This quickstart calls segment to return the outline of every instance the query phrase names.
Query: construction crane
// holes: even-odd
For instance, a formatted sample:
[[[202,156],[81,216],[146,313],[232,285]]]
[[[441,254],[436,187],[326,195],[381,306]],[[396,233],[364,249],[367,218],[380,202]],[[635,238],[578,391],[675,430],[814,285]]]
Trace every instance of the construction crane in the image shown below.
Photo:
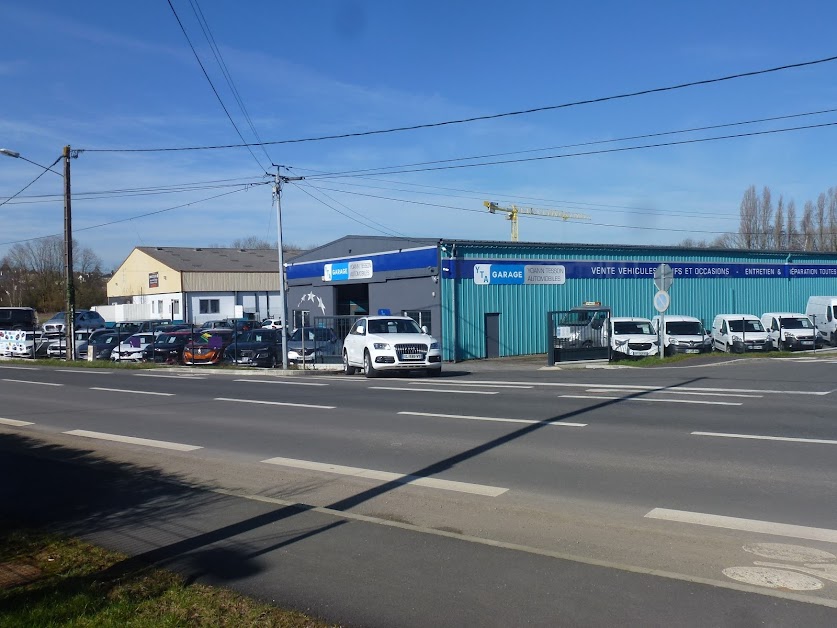
[[[518,215],[529,215],[560,218],[565,221],[570,220],[589,220],[590,216],[578,213],[569,213],[564,211],[539,209],[528,207],[520,207],[513,205],[510,207],[501,207],[496,202],[484,201],[484,206],[488,208],[489,212],[493,214],[499,212],[503,212],[507,214],[507,219],[511,221],[511,241],[517,242],[519,238],[518,221]]]

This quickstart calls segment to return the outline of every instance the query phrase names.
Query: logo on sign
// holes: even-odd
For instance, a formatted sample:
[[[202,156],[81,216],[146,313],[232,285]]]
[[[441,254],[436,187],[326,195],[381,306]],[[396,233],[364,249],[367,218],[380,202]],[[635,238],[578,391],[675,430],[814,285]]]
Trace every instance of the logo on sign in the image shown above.
[[[323,281],[343,281],[359,279],[367,279],[373,277],[373,265],[371,260],[359,260],[361,261],[329,263],[324,265],[323,277]]]
[[[490,282],[491,264],[475,264],[474,269],[474,280],[475,284],[484,285],[488,285]]]

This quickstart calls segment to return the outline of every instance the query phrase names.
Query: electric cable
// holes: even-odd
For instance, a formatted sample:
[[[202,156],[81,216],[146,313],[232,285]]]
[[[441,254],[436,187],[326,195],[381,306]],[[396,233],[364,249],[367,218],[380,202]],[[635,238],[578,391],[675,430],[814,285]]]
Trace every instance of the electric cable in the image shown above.
[[[287,144],[320,141],[377,135],[463,124],[479,121],[490,120],[574,107],[678,90],[733,80],[833,62],[837,59],[837,55],[819,59],[752,71],[738,73],[725,76],[630,92],[520,110],[430,123],[416,124],[376,130],[291,139],[236,145],[216,145],[204,146],[143,148],[79,149],[88,152],[166,152],[238,148],[246,146]]]
[[[0,202],[0,206],[3,206],[16,197],[40,179],[47,172],[55,172],[50,169],[63,158],[60,156],[48,167],[39,166],[43,168],[42,172],[26,185],[17,192],[2,202]],[[27,159],[26,161],[31,161]]]
[[[345,204],[329,195],[320,187],[299,182],[297,185],[300,187],[308,187],[317,191],[317,192],[331,201],[339,205],[351,213],[388,231],[385,235],[391,235],[402,238],[409,238],[406,234],[399,232],[384,224],[376,221],[349,207]]]

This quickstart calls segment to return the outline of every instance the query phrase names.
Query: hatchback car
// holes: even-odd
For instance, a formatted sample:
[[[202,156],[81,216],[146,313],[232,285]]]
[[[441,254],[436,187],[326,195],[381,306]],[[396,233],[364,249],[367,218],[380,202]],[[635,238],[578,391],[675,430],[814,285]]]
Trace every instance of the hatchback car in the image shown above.
[[[180,330],[167,333],[161,333],[156,336],[154,342],[150,343],[144,348],[142,361],[159,363],[174,364],[179,364],[182,360],[182,355],[186,344],[193,340],[199,334],[194,334],[188,330]]]
[[[89,351],[92,355],[93,360],[109,360],[111,356],[113,349],[117,347],[123,337],[112,331],[95,338],[90,346],[91,348]]]
[[[247,366],[259,366],[272,368],[281,363],[283,346],[282,330],[268,329],[258,329],[240,334],[225,348],[224,360],[229,363]]]
[[[423,370],[430,376],[440,376],[442,367],[439,341],[428,334],[412,318],[393,316],[369,316],[357,320],[344,340],[342,353],[345,373],[352,374],[361,368],[367,377],[376,377],[380,372],[388,370],[396,371]]]
[[[280,329],[283,327],[281,319],[271,318],[266,319],[262,320],[262,327],[272,329]]]
[[[331,328],[317,327],[305,327],[297,329],[289,336],[287,345],[288,355],[288,361],[292,363],[308,363],[316,361],[324,356],[339,356],[339,339]]]
[[[143,351],[148,344],[153,343],[156,334],[146,332],[134,334],[120,343],[116,348],[112,350],[110,358],[113,361],[129,361],[138,362],[142,361]]]
[[[229,345],[233,338],[233,333],[231,329],[218,328],[210,331],[206,331],[188,342],[185,346],[183,352],[183,364],[190,365],[219,364],[222,361],[225,348]]]

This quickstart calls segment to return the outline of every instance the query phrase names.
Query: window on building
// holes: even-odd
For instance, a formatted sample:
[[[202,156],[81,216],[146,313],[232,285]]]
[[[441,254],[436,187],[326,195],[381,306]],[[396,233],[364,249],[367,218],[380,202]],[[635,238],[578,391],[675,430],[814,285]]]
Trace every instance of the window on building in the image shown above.
[[[180,314],[180,301],[178,300],[173,300],[172,303],[172,315],[175,316]]]
[[[216,314],[220,312],[220,303],[219,299],[199,299],[199,310],[200,314]]]
[[[412,318],[421,327],[427,327],[428,333],[432,335],[431,310],[404,310],[402,315]]]
[[[163,302],[162,300],[158,300],[157,303],[157,311],[159,314],[163,314],[164,312],[163,306]]]
[[[293,316],[292,318],[294,329],[311,326],[310,311],[304,310],[293,310]]]
[[[151,301],[151,312],[152,314],[156,313],[156,303],[153,301]]]

